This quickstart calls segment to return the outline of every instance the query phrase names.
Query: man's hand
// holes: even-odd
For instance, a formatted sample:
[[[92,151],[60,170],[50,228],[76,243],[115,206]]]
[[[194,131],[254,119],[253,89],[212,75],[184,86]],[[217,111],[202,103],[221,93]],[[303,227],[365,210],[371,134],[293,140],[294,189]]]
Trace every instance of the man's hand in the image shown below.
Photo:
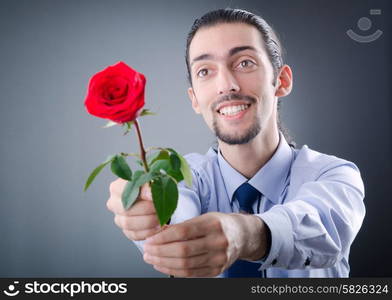
[[[267,247],[266,226],[261,219],[253,215],[233,214],[228,214],[212,212],[194,218],[183,223],[172,225],[159,233],[147,239],[144,245],[144,260],[153,265],[155,269],[163,273],[180,277],[214,277],[220,274],[232,264],[237,259],[257,260],[264,256]]]
[[[124,209],[121,201],[121,197],[127,181],[121,179],[117,179],[110,184],[110,197],[107,202],[107,208],[115,214],[114,221],[116,224],[130,240],[143,240],[157,233],[160,229],[159,223],[153,202],[150,188],[148,184],[143,185],[137,200],[129,210]]]

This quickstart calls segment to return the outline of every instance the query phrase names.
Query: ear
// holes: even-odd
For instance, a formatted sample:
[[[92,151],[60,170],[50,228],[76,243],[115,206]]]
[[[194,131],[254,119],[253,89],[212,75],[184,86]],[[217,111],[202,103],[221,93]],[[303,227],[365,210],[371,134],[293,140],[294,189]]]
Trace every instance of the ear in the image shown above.
[[[201,114],[200,109],[197,98],[196,97],[194,93],[194,91],[192,87],[189,87],[188,90],[188,95],[191,102],[192,103],[192,107],[197,114]]]
[[[293,80],[292,76],[292,72],[291,68],[287,65],[284,65],[281,69],[278,75],[276,87],[276,91],[275,96],[279,97],[283,97],[289,95],[292,89]]]

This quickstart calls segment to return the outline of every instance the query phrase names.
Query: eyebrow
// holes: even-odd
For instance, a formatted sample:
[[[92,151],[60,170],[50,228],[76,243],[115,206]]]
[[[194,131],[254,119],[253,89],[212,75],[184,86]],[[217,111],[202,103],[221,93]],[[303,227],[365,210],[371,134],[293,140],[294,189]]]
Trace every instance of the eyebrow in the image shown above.
[[[247,50],[251,50],[257,52],[257,50],[252,46],[244,45],[246,46],[243,46],[235,47],[229,50],[229,52],[228,56],[230,57],[238,53],[239,52]],[[210,54],[203,54],[196,57],[192,60],[191,65],[192,66],[195,62],[203,60],[213,59],[214,56]]]

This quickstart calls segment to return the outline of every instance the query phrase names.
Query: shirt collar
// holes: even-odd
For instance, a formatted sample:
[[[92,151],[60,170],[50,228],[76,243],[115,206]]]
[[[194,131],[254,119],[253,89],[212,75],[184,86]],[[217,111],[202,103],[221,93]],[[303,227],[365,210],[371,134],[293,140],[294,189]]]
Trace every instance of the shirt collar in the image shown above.
[[[279,133],[280,139],[277,149],[271,158],[248,182],[250,184],[274,203],[278,203],[283,192],[284,191],[291,166],[293,158],[293,152],[281,132]],[[233,194],[240,185],[247,181],[247,178],[245,177],[236,170],[225,160],[220,151],[218,151],[218,160],[221,172],[229,198],[233,202]]]

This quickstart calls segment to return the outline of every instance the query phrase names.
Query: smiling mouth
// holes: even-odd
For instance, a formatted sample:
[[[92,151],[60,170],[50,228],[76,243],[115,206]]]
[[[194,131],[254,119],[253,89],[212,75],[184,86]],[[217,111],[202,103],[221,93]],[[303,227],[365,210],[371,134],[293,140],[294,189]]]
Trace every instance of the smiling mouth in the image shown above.
[[[217,110],[218,113],[223,116],[233,116],[239,113],[248,109],[251,105],[252,104],[241,104],[239,105],[235,105],[225,106]]]

